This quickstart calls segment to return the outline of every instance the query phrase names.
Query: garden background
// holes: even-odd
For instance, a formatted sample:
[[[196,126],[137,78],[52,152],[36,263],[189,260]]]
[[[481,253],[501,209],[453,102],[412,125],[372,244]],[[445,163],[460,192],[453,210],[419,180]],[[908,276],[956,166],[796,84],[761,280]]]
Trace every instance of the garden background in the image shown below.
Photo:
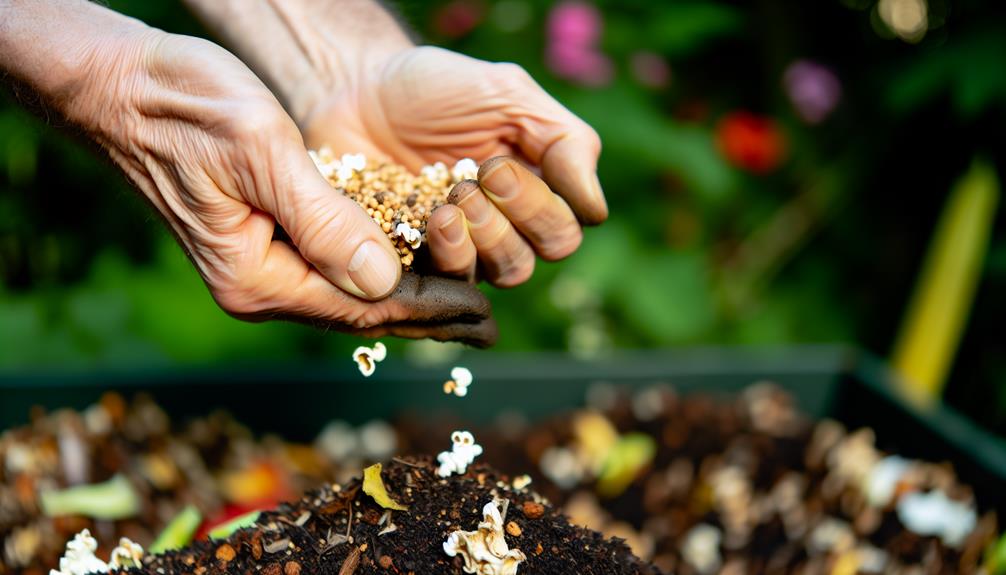
[[[596,128],[605,144],[599,172],[611,206],[611,221],[587,232],[582,250],[564,263],[540,265],[530,283],[508,291],[487,288],[501,326],[500,350],[560,350],[591,358],[624,347],[847,342],[886,357],[892,353],[938,221],[947,215],[948,259],[979,279],[969,307],[970,291],[947,289],[937,280],[948,275],[938,264],[929,277],[933,316],[908,328],[924,338],[964,320],[960,349],[948,378],[946,399],[990,427],[1006,434],[1006,243],[1004,212],[990,200],[960,214],[947,207],[957,181],[994,191],[1006,160],[1006,3],[963,0],[822,0],[533,2],[529,0],[398,2],[400,13],[424,40],[482,58],[520,62],[548,90]],[[105,162],[3,98],[0,102],[0,368],[89,368],[283,360],[346,360],[357,339],[286,323],[243,324],[220,311],[162,224]],[[170,31],[206,35],[175,1],[111,0],[109,6]],[[394,342],[391,351],[420,359],[454,353],[448,345]],[[954,245],[952,239],[977,228],[978,247]]]

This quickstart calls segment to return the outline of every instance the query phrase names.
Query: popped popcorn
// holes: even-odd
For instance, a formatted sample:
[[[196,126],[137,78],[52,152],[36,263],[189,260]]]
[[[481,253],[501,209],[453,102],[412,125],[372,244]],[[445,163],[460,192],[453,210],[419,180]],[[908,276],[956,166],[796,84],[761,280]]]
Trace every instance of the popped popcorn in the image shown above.
[[[384,360],[386,356],[386,348],[382,342],[376,342],[373,347],[360,346],[355,349],[353,353],[353,357],[356,362],[361,373],[366,377],[372,375],[376,369],[376,364]]]
[[[90,533],[88,529],[84,529],[67,543],[64,555],[59,562],[59,569],[50,569],[50,575],[86,575],[96,573],[106,573],[113,569],[118,569],[139,566],[144,554],[142,547],[125,537],[121,538],[118,546],[112,550],[109,563],[104,562],[95,555],[99,543]]]
[[[475,161],[470,158],[465,158],[458,161],[452,169],[451,172],[454,180],[459,181],[467,179],[477,179],[479,166]]]
[[[699,524],[692,528],[686,535],[682,545],[682,559],[700,573],[705,574],[716,572],[722,564],[722,557],[720,551],[720,545],[722,538],[722,534],[720,530],[710,524]]]
[[[439,465],[436,473],[441,477],[448,477],[452,474],[464,474],[469,466],[474,462],[475,458],[483,453],[483,447],[476,443],[472,433],[465,431],[455,431],[452,435],[452,450],[441,452],[437,458]]]
[[[908,493],[898,500],[897,511],[899,520],[911,531],[919,535],[940,537],[947,546],[959,548],[978,522],[976,511],[967,504],[949,499],[944,492],[937,490],[929,493]]]
[[[140,566],[144,553],[143,547],[125,537],[121,537],[118,546],[113,549],[110,555],[109,567],[112,569],[119,569]]]
[[[484,521],[480,522],[476,531],[453,531],[443,545],[445,553],[450,557],[461,556],[464,560],[463,572],[471,574],[486,575],[516,575],[519,564],[527,559],[526,555],[518,549],[510,549],[505,539],[502,514],[499,509],[500,500],[494,500],[486,504],[483,509]]]
[[[467,368],[461,367],[454,367],[451,372],[451,379],[444,383],[444,392],[448,394],[452,393],[459,397],[465,397],[468,392],[468,388],[473,381],[473,377],[471,373]]]
[[[412,227],[406,223],[399,223],[395,229],[395,234],[405,240],[412,249],[418,249],[422,242],[423,235],[420,230]]]
[[[885,507],[894,498],[899,483],[912,466],[910,461],[898,456],[888,456],[876,463],[871,470],[865,482],[864,491],[870,504],[877,507]]]

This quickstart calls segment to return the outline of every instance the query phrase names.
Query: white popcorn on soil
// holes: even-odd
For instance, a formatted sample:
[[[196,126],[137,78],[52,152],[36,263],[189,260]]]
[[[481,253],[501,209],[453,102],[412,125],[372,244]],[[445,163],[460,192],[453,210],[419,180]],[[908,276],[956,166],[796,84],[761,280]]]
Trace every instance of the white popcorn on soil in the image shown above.
[[[141,546],[124,537],[120,539],[119,545],[112,550],[108,564],[94,555],[98,548],[98,542],[90,533],[88,529],[84,529],[67,543],[64,555],[59,562],[59,569],[52,569],[49,575],[85,575],[97,573],[107,573],[111,569],[121,569],[140,565],[144,552]]]
[[[470,574],[487,575],[516,575],[519,564],[527,559],[526,555],[518,549],[510,549],[505,539],[503,519],[499,507],[503,503],[497,499],[486,504],[483,509],[484,519],[475,531],[453,531],[443,545],[444,551],[450,557],[462,556],[464,562],[463,571]]]

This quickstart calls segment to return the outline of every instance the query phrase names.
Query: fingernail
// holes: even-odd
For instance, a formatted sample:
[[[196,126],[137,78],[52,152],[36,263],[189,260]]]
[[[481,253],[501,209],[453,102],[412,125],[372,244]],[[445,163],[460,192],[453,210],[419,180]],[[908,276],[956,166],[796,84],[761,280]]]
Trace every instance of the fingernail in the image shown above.
[[[349,262],[348,271],[350,278],[358,289],[368,297],[375,298],[381,297],[389,293],[395,286],[400,268],[399,260],[372,240],[368,240],[359,246]]]
[[[488,191],[494,195],[501,198],[508,198],[516,195],[519,191],[519,182],[513,168],[508,161],[499,161],[480,180],[480,184]]]
[[[476,189],[474,192],[470,193],[457,204],[464,212],[466,217],[471,225],[477,226],[487,221],[491,214],[491,207],[488,200],[480,190]]]
[[[455,245],[461,242],[464,236],[464,229],[463,222],[455,210],[446,221],[440,224],[438,228],[448,243]]]

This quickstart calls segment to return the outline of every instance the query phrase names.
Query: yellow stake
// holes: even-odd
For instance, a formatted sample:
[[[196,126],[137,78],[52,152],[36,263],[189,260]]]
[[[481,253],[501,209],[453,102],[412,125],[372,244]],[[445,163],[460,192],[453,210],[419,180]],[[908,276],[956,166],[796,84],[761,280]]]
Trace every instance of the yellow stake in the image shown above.
[[[976,160],[968,171],[956,184],[948,199],[937,227],[893,352],[893,366],[902,378],[902,386],[908,397],[924,405],[933,403],[941,397],[946,378],[961,338],[972,303],[988,245],[999,194],[999,182],[994,168],[984,161]]]

